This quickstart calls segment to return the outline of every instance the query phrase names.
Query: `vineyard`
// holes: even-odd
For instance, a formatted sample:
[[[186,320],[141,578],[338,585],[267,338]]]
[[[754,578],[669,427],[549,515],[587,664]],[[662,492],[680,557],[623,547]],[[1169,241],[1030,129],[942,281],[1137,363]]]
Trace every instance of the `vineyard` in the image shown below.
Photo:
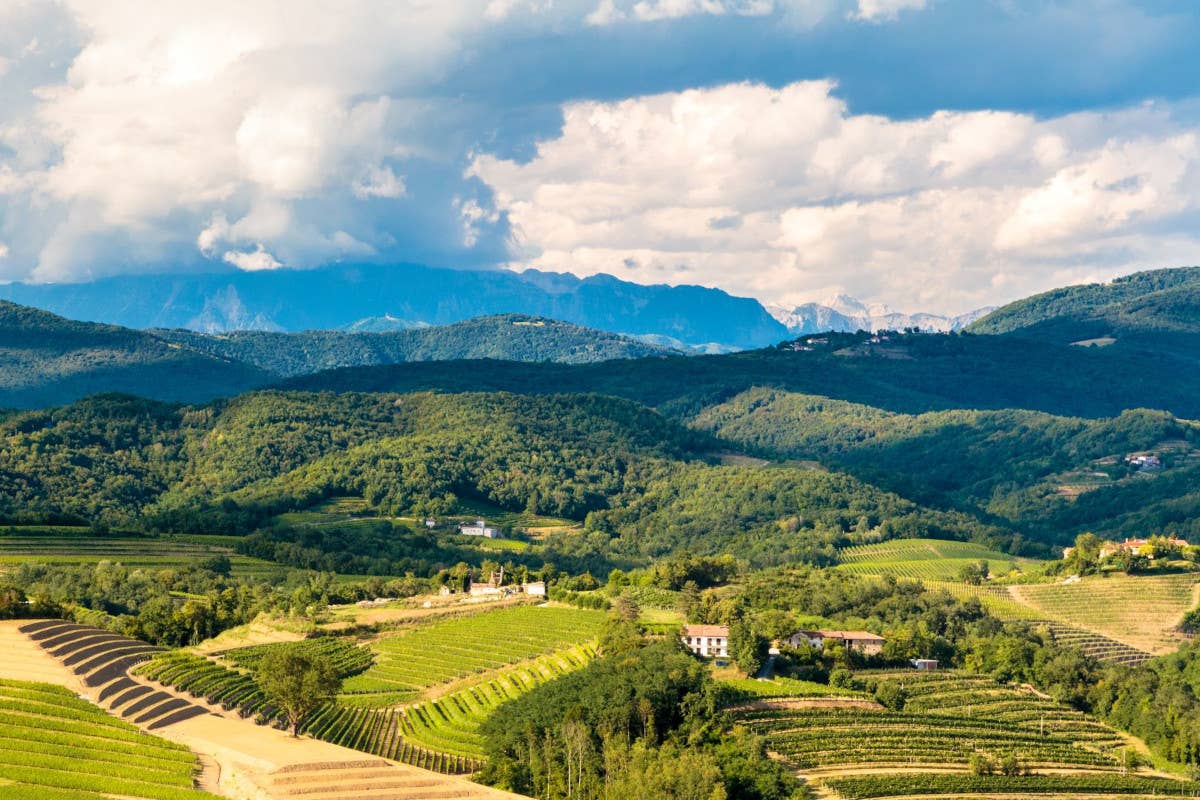
[[[580,668],[595,656],[594,641],[604,614],[567,608],[515,606],[431,622],[402,634],[383,638],[367,649],[342,638],[325,637],[297,642],[253,646],[222,652],[218,661],[184,651],[161,652],[136,668],[138,674],[265,724],[280,724],[279,716],[253,678],[253,671],[268,652],[281,648],[294,648],[327,656],[347,680],[337,702],[326,705],[304,722],[301,730],[324,741],[431,770],[452,774],[474,772],[482,766],[482,746],[475,730],[501,704],[546,681]],[[452,691],[416,703],[424,692],[453,681]]]
[[[847,800],[868,800],[872,798],[941,795],[981,795],[985,797],[1006,797],[1017,795],[1063,798],[1106,798],[1114,796],[1139,797],[1200,797],[1200,784],[1159,778],[1112,775],[1069,775],[985,776],[946,774],[926,774],[918,775],[892,774],[845,777],[826,780],[825,785]]]
[[[932,590],[943,590],[960,600],[975,598],[993,615],[1005,621],[1016,621],[1021,620],[1032,621],[1044,619],[1044,614],[1038,610],[1015,599],[1007,586],[986,584],[974,585],[958,581],[923,580],[923,585]]]
[[[1023,572],[1035,568],[1040,562],[995,551],[980,545],[966,542],[925,539],[902,539],[873,544],[850,547],[839,551],[839,570],[864,575],[887,575],[925,581],[954,581],[964,567],[977,565],[981,561],[987,561],[992,575],[1003,575],[1015,570]]]
[[[1087,578],[1071,584],[1064,583],[1019,585],[1010,588],[1015,598],[1037,610],[1043,618],[1086,630],[1149,653],[1162,654],[1176,649],[1182,638],[1173,630],[1185,612],[1195,606],[1196,574],[1173,575],[1132,577],[1120,575]]]
[[[113,796],[151,800],[216,800],[215,796],[192,788],[197,766],[196,759],[186,748],[140,731],[135,726],[112,717],[62,687],[0,680],[0,792],[6,800],[99,800]]]
[[[889,695],[903,698],[894,709],[848,706],[820,708],[772,703],[743,706],[736,711],[739,720],[767,739],[768,747],[795,768],[818,780],[875,773],[894,779],[896,772],[967,773],[973,759],[983,757],[996,761],[1014,757],[1023,770],[1069,772],[1106,776],[1120,773],[1129,761],[1121,734],[1068,707],[1021,690],[1005,687],[986,677],[953,672],[903,671],[857,672],[860,683],[873,692],[886,682],[895,684]],[[874,784],[864,778],[858,792]]]
[[[605,617],[604,612],[558,607],[542,607],[525,605],[499,609],[488,613],[450,619],[378,640],[371,646],[376,655],[374,665],[365,672],[346,681],[343,688],[346,694],[372,695],[381,693],[390,697],[415,699],[422,690],[591,641],[596,638]]]
[[[119,563],[129,568],[170,569],[186,569],[214,556],[228,556],[234,576],[262,578],[280,572],[283,568],[271,562],[234,554],[226,537],[121,537],[92,535],[89,529],[54,526],[0,527],[0,572],[6,566],[34,561],[47,564],[92,564],[104,561]]]
[[[252,671],[257,669],[263,658],[270,652],[282,650],[290,650],[327,659],[339,675],[344,678],[364,671],[372,664],[373,656],[369,649],[358,646],[345,639],[333,637],[322,637],[303,641],[257,645],[225,651],[219,654],[221,658],[238,667]]]

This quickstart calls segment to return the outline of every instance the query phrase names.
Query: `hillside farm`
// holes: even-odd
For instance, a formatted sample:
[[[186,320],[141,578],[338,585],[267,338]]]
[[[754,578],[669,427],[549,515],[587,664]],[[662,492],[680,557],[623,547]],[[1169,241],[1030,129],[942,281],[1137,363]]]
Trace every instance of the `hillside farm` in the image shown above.
[[[348,695],[369,695],[382,693],[393,697],[415,699],[423,690],[590,641],[596,637],[604,618],[603,612],[561,607],[540,607],[525,605],[455,618],[382,637],[371,645],[376,661],[367,671],[346,681],[343,691]]]
[[[1174,630],[1184,613],[1196,605],[1200,576],[1186,573],[1174,575],[1133,577],[1121,575],[1090,577],[1074,583],[1016,585],[1009,588],[1014,598],[1037,610],[1042,617],[1086,630],[1149,653],[1162,654],[1176,649],[1183,639]]]
[[[1043,768],[1107,771],[1119,769],[1122,760],[1113,753],[1124,742],[1117,732],[1070,709],[1025,692],[1002,687],[990,678],[952,672],[922,673],[897,671],[857,674],[868,687],[891,681],[900,685],[906,698],[901,710],[849,708],[800,709],[766,708],[741,713],[744,722],[767,738],[769,747],[798,769],[828,777],[846,771],[886,770],[897,767],[966,772],[971,754],[982,751],[997,757],[1015,755],[1025,764]]]
[[[97,536],[88,529],[63,526],[0,526],[0,574],[8,567],[24,563],[77,565],[98,563],[104,561],[118,563],[132,569],[184,569],[196,566],[216,556],[226,556],[229,560],[232,574],[238,577],[264,578],[286,572],[286,568],[270,562],[233,553],[231,537],[209,536],[140,537],[122,536]]]
[[[963,568],[987,561],[991,575],[1004,575],[1014,571],[1024,572],[1034,568],[1039,564],[1037,560],[1013,556],[972,543],[929,539],[900,539],[881,543],[844,548],[838,553],[840,570],[863,575],[887,575],[918,580],[951,581],[957,580]]]
[[[216,796],[193,788],[199,768],[196,757],[182,746],[145,733],[58,686],[4,680],[0,682],[0,795],[9,800],[98,800],[115,796],[135,800],[216,800]]]

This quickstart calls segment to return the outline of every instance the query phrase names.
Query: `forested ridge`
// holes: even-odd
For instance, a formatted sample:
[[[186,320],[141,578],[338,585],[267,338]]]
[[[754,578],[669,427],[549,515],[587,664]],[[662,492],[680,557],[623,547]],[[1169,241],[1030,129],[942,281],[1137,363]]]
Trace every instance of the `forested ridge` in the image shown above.
[[[149,331],[159,338],[216,356],[236,360],[286,378],[334,368],[407,362],[489,358],[515,361],[577,363],[678,354],[679,351],[610,333],[549,319],[518,314],[507,314],[475,318],[450,325],[381,332],[310,331],[295,333],[239,331],[222,334],[208,334],[178,329]]]
[[[869,334],[829,334],[759,350],[721,355],[640,359],[577,365],[519,363],[487,360],[427,362],[340,369],[291,379],[280,384],[282,388],[325,391],[506,391],[518,393],[592,392],[630,398],[674,416],[687,417],[753,387],[769,387],[851,401],[891,411],[913,413],[937,410],[1015,408],[1086,417],[1116,416],[1126,409],[1142,407],[1165,409],[1181,417],[1200,418],[1200,374],[1189,360],[1173,354],[1128,353],[1114,348],[1080,348],[1017,337],[898,333],[876,343]]]

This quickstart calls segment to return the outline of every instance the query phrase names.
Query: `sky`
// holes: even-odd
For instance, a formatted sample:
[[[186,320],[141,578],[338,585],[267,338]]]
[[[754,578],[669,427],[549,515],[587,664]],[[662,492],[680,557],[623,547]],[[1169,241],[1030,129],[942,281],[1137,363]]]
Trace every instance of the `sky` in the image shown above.
[[[0,281],[79,282],[122,273],[306,268],[346,261],[609,274],[640,283],[701,284],[785,307],[844,293],[901,310],[958,313],[1070,283],[1103,280],[1140,269],[1200,264],[1200,7],[1190,0],[270,0],[60,0],[0,0]]]

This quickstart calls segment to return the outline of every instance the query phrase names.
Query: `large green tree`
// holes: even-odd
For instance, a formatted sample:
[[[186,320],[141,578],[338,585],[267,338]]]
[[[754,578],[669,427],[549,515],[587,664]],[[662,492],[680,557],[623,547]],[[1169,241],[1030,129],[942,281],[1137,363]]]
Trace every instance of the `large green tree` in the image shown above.
[[[332,699],[340,689],[342,681],[331,662],[320,655],[302,652],[292,648],[280,648],[265,655],[258,668],[256,678],[261,688],[284,713],[288,721],[292,736],[296,736],[300,725],[312,712]]]

